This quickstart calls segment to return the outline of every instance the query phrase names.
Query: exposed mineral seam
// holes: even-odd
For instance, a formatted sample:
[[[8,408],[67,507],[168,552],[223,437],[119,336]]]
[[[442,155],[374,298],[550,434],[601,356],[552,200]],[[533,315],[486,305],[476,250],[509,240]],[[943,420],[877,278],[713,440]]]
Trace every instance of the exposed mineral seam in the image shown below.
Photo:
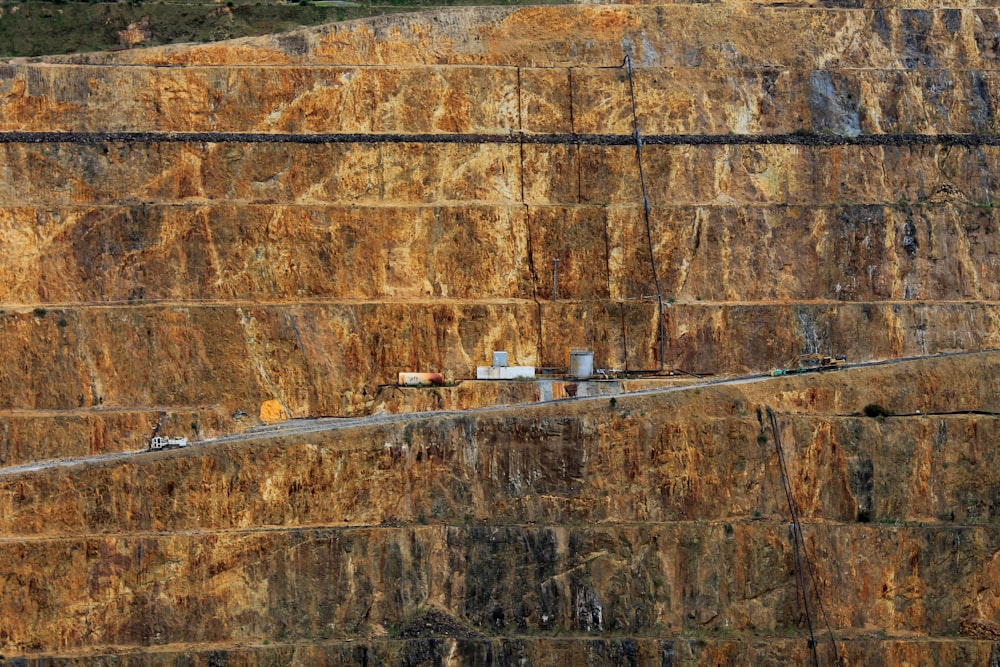
[[[308,134],[204,132],[0,132],[0,144],[62,143],[69,144],[140,143],[251,143],[342,144],[425,143],[430,144],[538,144],[632,145],[635,140],[634,134],[536,134],[517,132],[502,134],[468,134],[456,133],[422,134],[320,133]],[[979,134],[873,134],[852,136],[818,133],[794,133],[790,134],[691,134],[643,135],[642,144],[657,145],[793,145],[816,146],[899,146],[922,145],[960,146],[1000,146],[1000,135]]]

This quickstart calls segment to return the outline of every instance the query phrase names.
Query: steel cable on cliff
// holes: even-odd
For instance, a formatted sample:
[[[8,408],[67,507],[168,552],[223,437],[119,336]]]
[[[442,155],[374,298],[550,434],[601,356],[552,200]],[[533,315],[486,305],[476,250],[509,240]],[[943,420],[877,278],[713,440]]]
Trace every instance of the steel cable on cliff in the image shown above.
[[[812,652],[814,664],[818,667],[819,661],[811,614],[808,600],[808,596],[803,567],[803,561],[800,549],[800,542],[803,552],[805,547],[802,537],[797,512],[793,501],[782,449],[776,417],[769,405],[766,409],[772,431],[778,462],[781,481],[785,494],[792,522],[792,537],[797,577],[802,597],[809,635],[808,645]]]
[[[179,132],[160,131],[0,131],[0,144],[57,144],[98,145],[110,143],[136,144],[173,143],[295,144],[314,145],[359,144],[488,144],[507,145],[519,143],[538,145],[626,146],[636,143],[636,134],[627,135],[584,133],[525,133],[519,130],[500,133],[269,133],[202,131]],[[643,145],[675,146],[758,146],[773,145],[829,147],[860,146],[893,147],[925,146],[960,147],[1000,146],[1000,136],[981,134],[884,134],[878,135],[786,134],[690,134],[647,135],[640,140]]]
[[[787,473],[787,468],[784,461],[783,450],[780,443],[780,437],[775,416],[772,410],[768,407],[768,413],[774,435],[775,442],[783,484],[789,504],[789,508],[793,518],[794,526],[794,535],[803,555],[805,551],[804,539],[798,519],[797,511],[791,499],[791,491]],[[819,593],[814,569],[808,559],[802,558],[802,563],[812,582],[816,598],[816,603],[819,609],[829,636],[834,655],[835,664],[840,664],[839,651],[833,631]],[[802,593],[805,595],[805,588]]]
[[[663,371],[665,367],[665,333],[663,300],[653,248],[650,217],[650,206],[647,194],[642,158],[642,140],[638,126],[635,95],[632,64],[630,56],[626,53],[623,65],[627,71],[633,120],[633,137],[635,143],[646,231],[649,255],[657,297],[658,306],[659,336],[659,370]]]

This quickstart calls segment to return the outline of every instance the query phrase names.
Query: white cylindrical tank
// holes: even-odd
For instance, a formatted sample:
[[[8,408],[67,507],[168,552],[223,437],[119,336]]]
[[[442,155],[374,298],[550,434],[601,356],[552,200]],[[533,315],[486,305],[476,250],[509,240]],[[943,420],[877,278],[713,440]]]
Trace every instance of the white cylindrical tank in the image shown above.
[[[569,366],[569,375],[576,378],[581,379],[588,378],[593,375],[593,351],[582,349],[574,349],[570,351]]]

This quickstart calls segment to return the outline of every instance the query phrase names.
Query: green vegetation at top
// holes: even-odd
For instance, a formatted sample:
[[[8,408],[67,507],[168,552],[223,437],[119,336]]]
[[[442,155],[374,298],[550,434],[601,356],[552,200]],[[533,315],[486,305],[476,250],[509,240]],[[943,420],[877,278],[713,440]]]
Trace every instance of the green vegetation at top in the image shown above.
[[[460,5],[497,4],[501,5],[530,4],[521,0],[378,0],[378,3],[301,0],[297,3],[256,2],[182,3],[172,2],[63,2],[0,2],[0,57],[35,56],[118,49],[129,46],[129,38],[120,34],[133,24],[139,26],[145,38],[134,46],[141,47],[178,43],[200,43],[286,31],[299,27],[405,11]]]

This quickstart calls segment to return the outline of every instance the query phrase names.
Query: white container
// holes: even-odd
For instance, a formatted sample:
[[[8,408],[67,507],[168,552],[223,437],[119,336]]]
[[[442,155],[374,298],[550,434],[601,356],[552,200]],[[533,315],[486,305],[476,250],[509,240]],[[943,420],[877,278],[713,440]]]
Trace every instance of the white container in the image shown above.
[[[535,375],[535,366],[477,366],[477,379],[484,380],[502,380],[533,379]]]
[[[589,350],[579,349],[574,349],[570,351],[569,366],[569,376],[581,379],[590,378],[593,374],[593,352]]]

